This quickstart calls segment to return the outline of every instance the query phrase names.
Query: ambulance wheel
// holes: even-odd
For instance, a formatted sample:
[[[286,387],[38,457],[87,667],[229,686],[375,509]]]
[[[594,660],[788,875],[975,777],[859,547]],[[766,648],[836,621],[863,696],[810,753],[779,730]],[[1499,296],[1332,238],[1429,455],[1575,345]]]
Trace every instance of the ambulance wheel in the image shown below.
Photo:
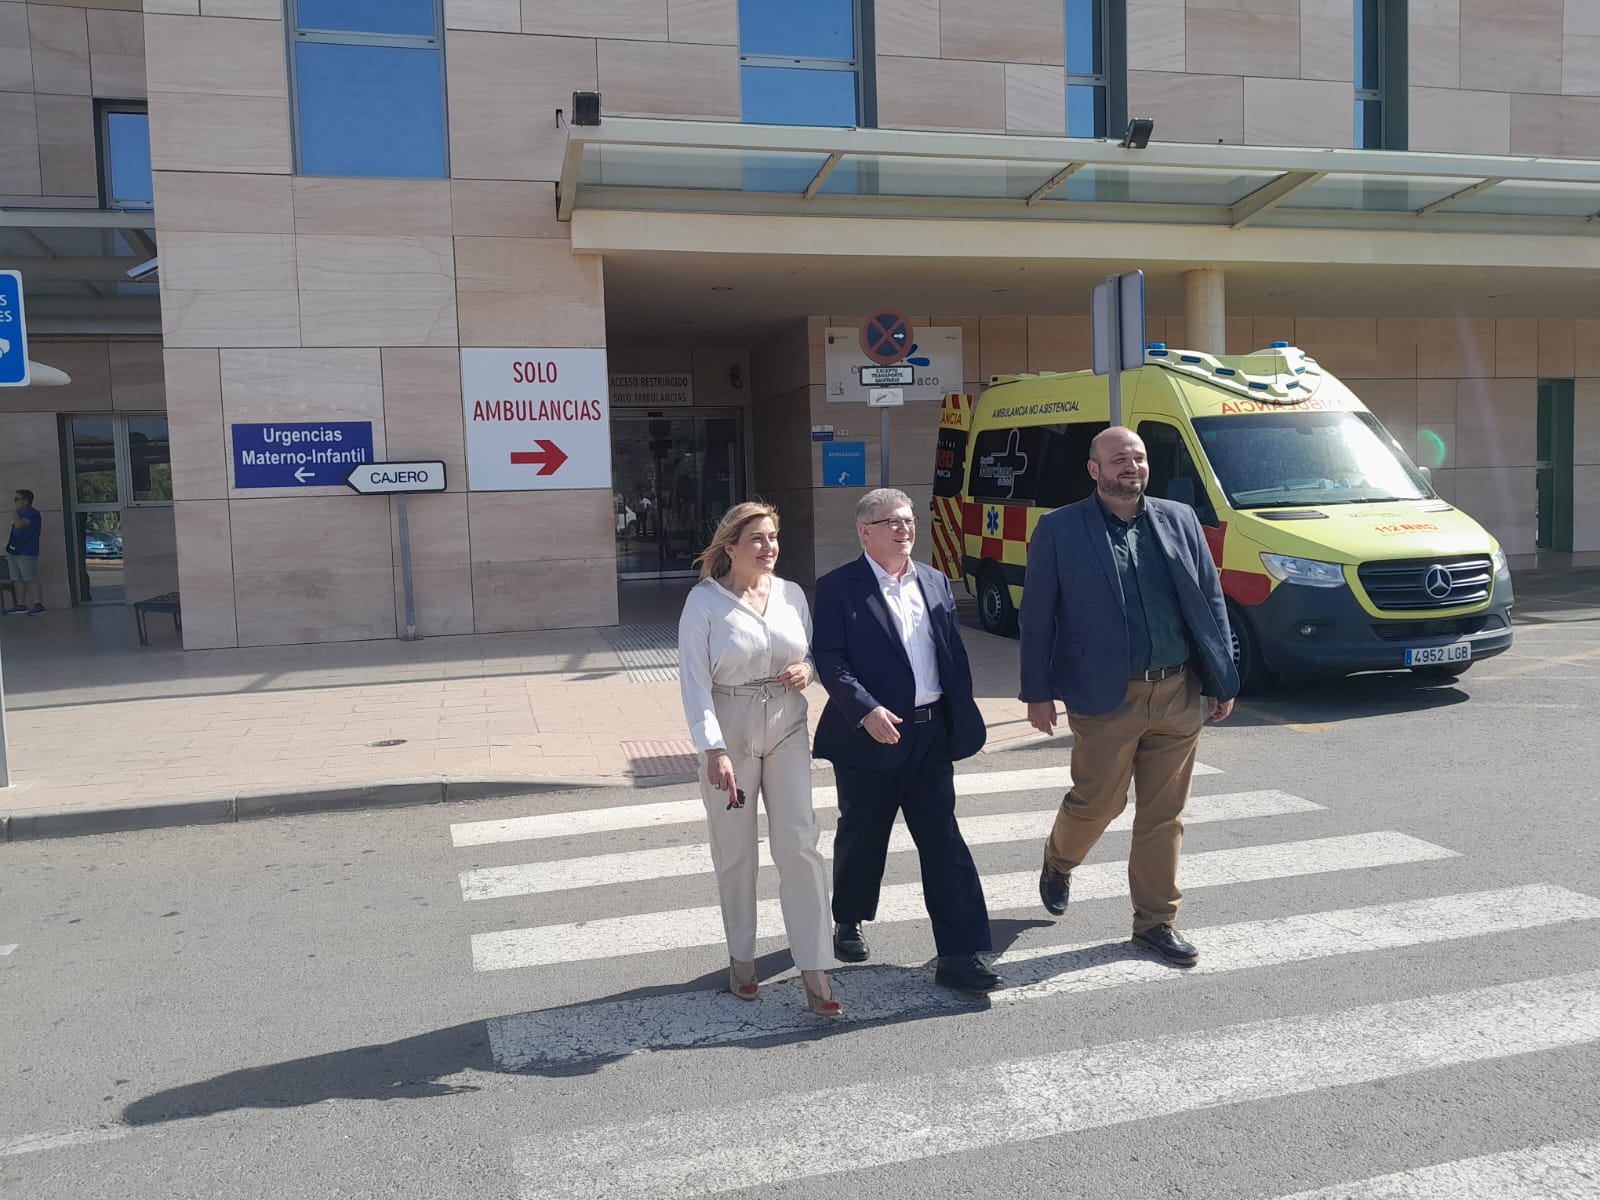
[[[1243,612],[1237,605],[1229,601],[1227,606],[1232,638],[1233,660],[1240,679],[1241,692],[1253,692],[1262,690],[1274,682],[1274,677],[1267,668],[1260,652],[1259,644],[1253,630]]]
[[[998,568],[991,564],[983,568],[980,574],[977,593],[977,605],[980,624],[985,632],[1006,637],[1015,635],[1018,627],[1016,610],[1012,602],[1009,590]]]

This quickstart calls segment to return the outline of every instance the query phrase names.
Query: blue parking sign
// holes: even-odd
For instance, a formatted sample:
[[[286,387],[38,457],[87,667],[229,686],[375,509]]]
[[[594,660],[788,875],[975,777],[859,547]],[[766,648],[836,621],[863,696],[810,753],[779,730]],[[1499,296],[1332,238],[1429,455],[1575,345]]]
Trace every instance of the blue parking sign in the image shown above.
[[[21,274],[16,269],[0,270],[0,386],[11,387],[27,386],[30,381],[26,327]]]
[[[859,441],[822,443],[823,483],[826,487],[859,487],[866,485],[866,443]]]

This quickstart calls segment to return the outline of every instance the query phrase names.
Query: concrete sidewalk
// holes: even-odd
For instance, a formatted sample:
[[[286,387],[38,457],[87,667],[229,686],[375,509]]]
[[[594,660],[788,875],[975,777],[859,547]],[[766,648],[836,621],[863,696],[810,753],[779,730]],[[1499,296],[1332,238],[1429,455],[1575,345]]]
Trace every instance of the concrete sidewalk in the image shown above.
[[[625,615],[632,623],[612,628],[269,648],[183,652],[167,618],[150,617],[153,646],[139,647],[129,610],[106,608],[57,612],[0,623],[13,786],[0,794],[0,841],[246,819],[283,813],[483,798],[593,785],[638,786],[693,780],[697,766],[684,726],[675,671],[675,596]],[[1016,700],[1016,643],[968,629],[966,635],[993,747],[1033,735]],[[815,685],[808,694],[814,723],[826,697]]]
[[[698,766],[684,727],[676,679],[675,622],[685,586],[650,587],[624,603],[622,626],[533,633],[184,652],[166,618],[150,617],[153,646],[139,647],[129,609],[81,609],[0,620],[0,649],[8,702],[12,787],[0,793],[0,841],[248,819],[286,813],[489,798],[590,786],[641,786],[692,781]],[[969,623],[962,633],[972,659],[977,698],[990,728],[986,754],[1036,739],[1018,700],[1018,643],[984,634]],[[1525,571],[1517,576],[1518,624],[1592,618],[1600,606],[1600,568]],[[808,693],[813,727],[825,697],[815,685]]]

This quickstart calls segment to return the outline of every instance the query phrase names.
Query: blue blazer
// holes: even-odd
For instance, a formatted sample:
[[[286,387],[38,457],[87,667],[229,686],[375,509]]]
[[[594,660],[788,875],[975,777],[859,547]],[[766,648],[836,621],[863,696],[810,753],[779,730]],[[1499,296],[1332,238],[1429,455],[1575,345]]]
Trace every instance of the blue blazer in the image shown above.
[[[1114,711],[1124,699],[1131,673],[1125,601],[1100,503],[1094,495],[1054,511],[1039,519],[1030,542],[1021,613],[1021,699],[1026,702],[1062,700],[1070,711],[1092,716]],[[1169,566],[1183,616],[1195,649],[1189,665],[1198,672],[1205,694],[1218,699],[1234,698],[1240,687],[1232,656],[1231,632],[1219,577],[1197,515],[1186,503],[1145,496],[1146,525]]]
[[[867,557],[863,556],[823,576],[817,583],[813,616],[813,654],[820,679],[829,696],[816,732],[813,754],[841,766],[872,770],[893,770],[903,764],[909,752],[909,725],[902,727],[902,740],[894,746],[881,745],[860,727],[861,719],[880,705],[906,721],[914,707],[915,681],[911,665]],[[970,664],[959,633],[952,591],[944,574],[925,564],[912,563],[926,602],[949,725],[951,760],[959,760],[977,753],[986,741],[986,727],[974,699]]]

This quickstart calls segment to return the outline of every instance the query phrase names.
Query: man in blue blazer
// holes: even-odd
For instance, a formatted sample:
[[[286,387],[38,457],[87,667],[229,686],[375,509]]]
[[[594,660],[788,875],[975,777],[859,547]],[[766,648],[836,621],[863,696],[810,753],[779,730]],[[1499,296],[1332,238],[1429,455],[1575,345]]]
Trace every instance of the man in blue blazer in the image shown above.
[[[970,667],[960,636],[949,582],[942,573],[910,559],[917,528],[910,498],[894,488],[868,492],[857,505],[856,520],[864,555],[818,580],[813,618],[813,651],[819,678],[829,695],[817,729],[813,753],[834,763],[840,814],[834,849],[835,954],[844,961],[861,962],[869,956],[860,923],[874,919],[895,813],[902,811],[920,857],[925,905],[933,923],[938,959],[936,981],[959,990],[988,991],[1001,981],[979,954],[992,949],[987,910],[977,870],[956,821],[953,761],[975,755],[986,742],[986,726],[975,702]]]
[[[1065,913],[1072,870],[1084,860],[1108,825],[1126,806],[1130,781],[1136,785],[1136,807],[1129,867],[1134,941],[1179,966],[1195,965],[1199,953],[1173,926],[1182,897],[1176,882],[1182,832],[1199,734],[1207,716],[1221,722],[1231,713],[1239,682],[1231,651],[1231,635],[1219,577],[1198,519],[1190,505],[1144,495],[1149,473],[1144,443],[1132,430],[1112,426],[1093,439],[1088,467],[1096,493],[1040,518],[1029,545],[1021,616],[1021,692],[1032,726],[1049,735],[1056,726],[1055,700],[1064,701],[1073,738],[1071,782],[1046,845],[1040,890],[1047,912]]]

